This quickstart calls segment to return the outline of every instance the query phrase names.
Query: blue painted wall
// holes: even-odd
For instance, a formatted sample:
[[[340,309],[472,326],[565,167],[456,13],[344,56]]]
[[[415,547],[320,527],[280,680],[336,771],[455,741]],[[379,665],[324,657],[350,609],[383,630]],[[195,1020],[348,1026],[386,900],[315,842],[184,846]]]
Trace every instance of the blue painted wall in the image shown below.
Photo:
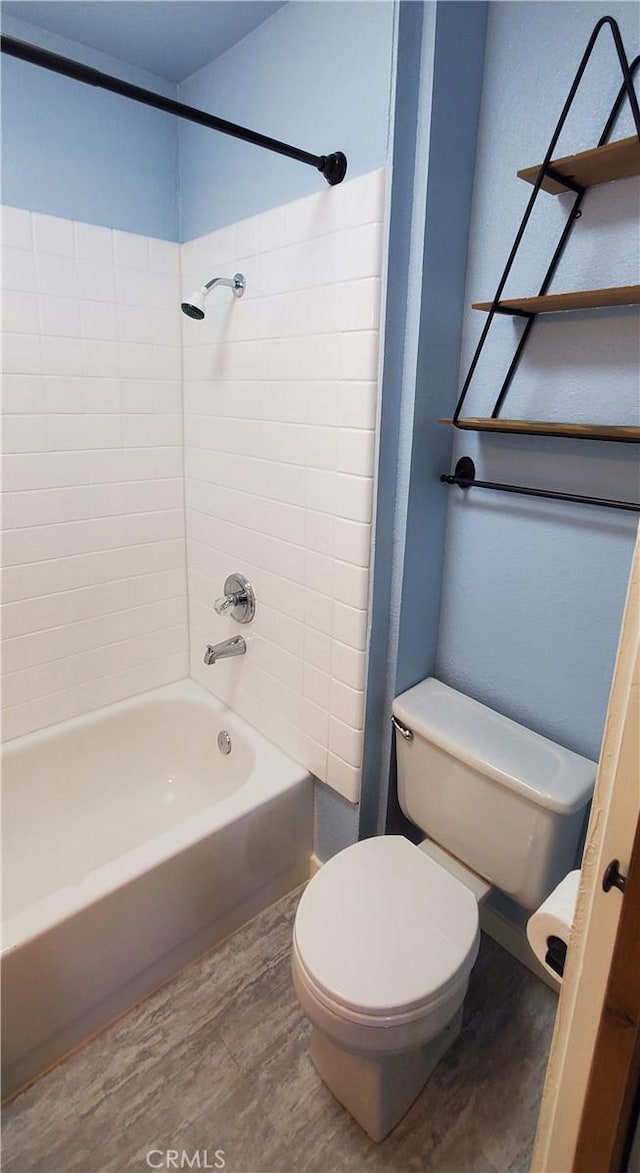
[[[4,55],[2,61],[2,199],[4,204],[171,240],[178,240],[177,189],[178,133],[175,118],[112,94],[73,81]],[[3,32],[169,96],[175,96],[174,85],[93,50],[7,16],[2,21]]]
[[[348,802],[326,785],[316,781],[314,787],[314,850],[320,860],[325,861],[358,840],[360,812],[359,807]]]
[[[435,46],[435,6],[401,2],[399,8],[387,266],[384,320],[384,351],[378,421],[378,456],[374,540],[372,555],[372,590],[361,794],[361,837],[373,836],[383,830],[388,805],[392,743],[390,715],[395,685],[411,450],[419,330],[432,89],[431,84]]]
[[[342,149],[349,159],[348,178],[382,167],[387,159],[393,37],[393,4],[385,0],[370,2],[335,2],[331,0],[292,0],[246,38],[179,86],[180,100],[318,155]],[[183,241],[319,190],[326,182],[313,168],[224,136],[216,136],[192,124],[180,124],[180,214]]]
[[[445,681],[558,742],[596,759],[599,751],[636,527],[636,515],[561,503],[549,503],[488,492],[447,489],[449,506],[436,674]],[[469,249],[466,302],[491,299],[530,192],[514,175],[518,168],[541,161],[592,27],[605,12],[618,18],[630,57],[639,52],[636,4],[536,3],[491,4]],[[638,311],[622,310],[538,320],[502,415],[638,424]],[[480,478],[616,498],[639,499],[638,455],[634,446],[531,437],[490,437],[467,433],[456,437],[454,460],[463,453],[474,458]],[[617,285],[638,281],[638,180],[631,179],[590,192],[551,290]],[[608,32],[596,52],[558,148],[561,155],[596,144],[620,82]],[[543,195],[521,259],[506,290],[514,295],[534,292],[555,240],[568,200]],[[489,414],[520,327],[511,318],[499,319],[469,401],[468,414]],[[461,367],[462,380],[482,325],[482,315],[466,312]],[[619,136],[632,133],[627,115],[620,123]],[[451,387],[447,415],[453,410],[457,389]]]
[[[399,693],[434,671],[441,592],[441,569],[445,527],[445,496],[439,487],[439,475],[445,469],[451,452],[452,434],[437,424],[448,401],[448,391],[457,378],[464,307],[467,250],[484,58],[487,6],[483,3],[459,3],[447,0],[437,7],[423,265],[410,476],[396,688]]]
[[[146,72],[176,83],[203,67],[246,35],[282,5],[282,0],[136,0],[50,0],[2,0],[2,13],[95,49]]]
[[[326,181],[312,168],[178,120],[122,98],[77,83],[5,56],[2,73],[2,199],[10,205],[175,240],[186,239],[318,190]],[[343,149],[348,156],[350,178],[386,163],[393,49],[393,4],[389,1],[292,0],[238,44],[178,86],[80,44],[5,15],[3,32],[197,106],[317,154]],[[179,190],[181,230],[177,227]]]
[[[448,464],[453,437],[436,423],[446,404],[447,389],[457,378],[464,293],[467,242],[482,76],[487,5],[447,1],[436,5],[401,4],[391,218],[376,533],[372,630],[368,687],[361,834],[377,834],[386,828],[410,831],[396,806],[393,770],[389,781],[392,742],[389,718],[393,697],[434,670],[440,607],[440,593],[446,502],[437,477]]]

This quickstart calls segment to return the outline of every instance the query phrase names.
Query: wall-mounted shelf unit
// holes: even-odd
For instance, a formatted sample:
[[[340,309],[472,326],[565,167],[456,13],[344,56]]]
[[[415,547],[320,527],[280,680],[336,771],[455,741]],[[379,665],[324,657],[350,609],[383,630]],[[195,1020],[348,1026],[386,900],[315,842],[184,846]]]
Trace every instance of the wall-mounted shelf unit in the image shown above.
[[[495,312],[513,316],[530,316],[540,314],[607,308],[640,304],[640,285],[574,291],[565,293],[548,294],[536,297],[512,298],[501,300],[496,306],[491,302],[473,303],[472,308],[487,312],[495,308]]]
[[[635,135],[585,151],[551,161],[542,177],[541,189],[550,194],[564,194],[575,189],[576,185],[584,189],[640,174],[640,143]],[[539,176],[542,164],[517,171],[519,178],[533,185]]]
[[[500,413],[535,321],[543,314],[616,308],[640,304],[640,285],[550,293],[549,288],[576,221],[582,214],[582,203],[588,188],[640,174],[640,110],[632,78],[640,63],[640,56],[629,64],[617,23],[606,15],[598,21],[591,35],[542,163],[518,171],[517,176],[534,187],[492,302],[475,302],[472,307],[488,315],[452,417],[439,422],[466,430],[583,438],[631,443],[640,442],[640,427],[629,424],[606,424],[510,419],[500,419]],[[597,146],[570,156],[554,157],[558,140],[597,39],[604,27],[610,28],[622,75],[622,83]],[[546,273],[536,295],[527,297],[503,297],[505,286],[540,191],[555,195],[570,193],[575,197]],[[508,370],[490,415],[486,417],[462,417],[461,412],[488,334],[496,314],[524,318],[524,325]],[[629,103],[636,130],[636,135],[610,142],[610,137],[625,98]]]
[[[637,443],[640,439],[640,429],[636,426],[587,424],[564,422],[474,417],[465,417],[457,421],[455,426],[462,430],[502,433],[528,434],[587,439],[606,440],[629,443]],[[453,418],[445,418],[438,421],[444,424],[454,425]]]

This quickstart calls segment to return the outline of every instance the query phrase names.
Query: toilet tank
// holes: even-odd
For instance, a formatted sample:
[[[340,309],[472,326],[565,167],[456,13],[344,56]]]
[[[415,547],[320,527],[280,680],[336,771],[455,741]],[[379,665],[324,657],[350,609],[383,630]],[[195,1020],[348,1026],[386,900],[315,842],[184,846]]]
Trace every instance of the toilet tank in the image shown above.
[[[408,818],[445,849],[526,909],[535,909],[573,866],[595,781],[597,764],[560,746],[430,677],[402,694],[393,702],[393,715],[414,738],[396,734],[399,803]]]

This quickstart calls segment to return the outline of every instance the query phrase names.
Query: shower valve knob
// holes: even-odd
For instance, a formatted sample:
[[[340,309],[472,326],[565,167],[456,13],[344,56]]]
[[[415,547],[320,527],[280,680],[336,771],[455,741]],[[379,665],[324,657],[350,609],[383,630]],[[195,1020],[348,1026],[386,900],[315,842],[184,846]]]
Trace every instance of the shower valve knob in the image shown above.
[[[242,575],[235,573],[227,577],[224,586],[225,595],[214,602],[214,609],[218,615],[230,614],[238,622],[247,624],[254,618],[256,605],[254,591],[249,581]]]
[[[218,615],[225,615],[235,607],[237,603],[241,602],[236,593],[230,595],[226,595],[217,599],[214,604],[214,609]]]

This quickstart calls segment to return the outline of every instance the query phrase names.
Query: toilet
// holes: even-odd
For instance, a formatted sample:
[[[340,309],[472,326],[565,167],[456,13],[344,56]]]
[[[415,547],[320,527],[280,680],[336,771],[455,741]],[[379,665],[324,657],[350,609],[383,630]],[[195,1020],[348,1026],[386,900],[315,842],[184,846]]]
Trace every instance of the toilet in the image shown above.
[[[292,969],[295,992],[312,1026],[310,1053],[312,1062],[329,1089],[374,1141],[381,1141],[404,1116],[438,1062],[460,1033],[465,995],[479,946],[479,906],[494,887],[527,909],[535,909],[574,865],[595,780],[597,765],[502,716],[431,677],[394,700],[399,802],[406,816],[429,837],[417,846],[398,834],[363,840],[334,855],[310,881],[299,903],[294,926]]]

